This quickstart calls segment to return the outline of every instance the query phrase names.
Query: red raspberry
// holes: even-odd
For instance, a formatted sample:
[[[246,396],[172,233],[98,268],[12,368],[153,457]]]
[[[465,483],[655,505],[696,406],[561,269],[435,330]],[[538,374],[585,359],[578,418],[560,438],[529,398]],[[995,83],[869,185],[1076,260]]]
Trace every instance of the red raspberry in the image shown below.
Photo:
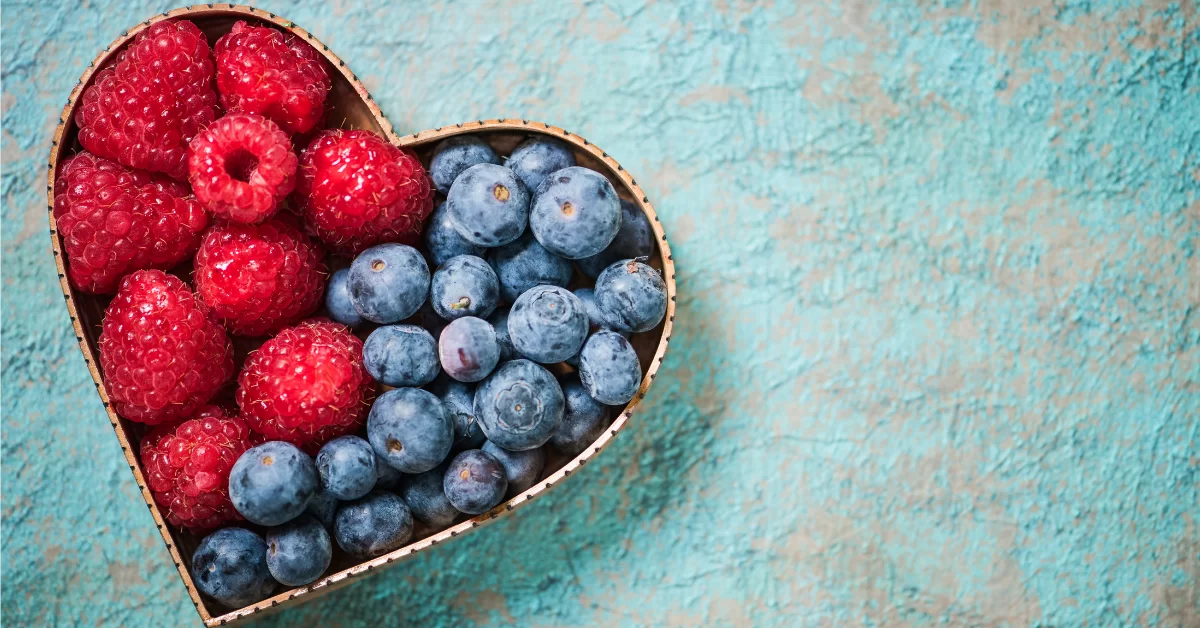
[[[249,336],[262,335],[294,323],[313,312],[321,302],[327,273],[320,248],[295,227],[277,217],[260,225],[217,224],[207,232],[195,259],[194,285],[199,296],[234,334]]]
[[[182,280],[158,270],[139,270],[124,278],[116,295],[106,310],[99,341],[100,361],[108,391],[118,413],[130,420],[153,425],[191,415],[208,401],[233,374],[232,349],[225,332],[203,302],[196,298]]]
[[[242,518],[235,510],[228,494],[228,480],[232,466],[244,451],[253,446],[250,433],[244,422],[237,418],[231,418],[218,406],[206,406],[195,417],[177,425],[161,425],[149,432],[141,441],[141,458],[147,482],[156,502],[165,512],[166,519],[173,525],[186,527],[195,532],[202,532]]]
[[[206,37],[193,23],[185,20],[170,20],[156,23],[139,33],[131,44],[121,52],[114,63],[100,71],[92,84],[85,90],[76,120],[79,127],[79,141],[88,151],[131,167],[164,173],[181,181],[187,177],[186,148],[192,138],[215,119],[218,112],[213,80],[215,71]]]
[[[249,356],[240,377],[236,398],[244,419],[250,428],[273,440],[284,440],[303,447],[315,448],[332,438],[356,430],[361,426],[374,395],[374,382],[365,370],[362,360],[362,343],[345,326],[320,318],[308,320],[282,331]]]
[[[315,49],[294,35],[266,27],[251,26],[239,20],[230,32],[219,39],[214,48],[217,72],[217,84],[222,104],[228,112],[243,112],[263,115],[273,120],[287,133],[304,133],[315,127],[323,116],[326,96],[332,85],[324,60]]]
[[[217,216],[242,223],[258,223],[273,215],[295,186],[295,176],[298,160],[292,149],[289,137],[268,119],[252,114],[232,114],[221,118],[195,137],[188,147],[189,180],[198,199]]]
[[[146,268],[168,269],[189,258],[199,245],[202,233],[208,223],[208,217],[198,202],[190,196],[187,186],[164,176],[127,168],[115,162],[83,152],[71,157],[61,165],[55,181],[54,216],[62,236],[67,257],[67,272],[72,285],[87,293],[106,293],[114,291],[122,276],[134,270]]]
[[[394,146],[372,132],[360,130],[329,130],[318,134],[301,155],[297,197],[308,229],[336,251],[348,255],[354,255],[377,243],[395,241],[413,245],[420,236],[423,221],[432,211],[433,191],[429,177],[415,156]]]

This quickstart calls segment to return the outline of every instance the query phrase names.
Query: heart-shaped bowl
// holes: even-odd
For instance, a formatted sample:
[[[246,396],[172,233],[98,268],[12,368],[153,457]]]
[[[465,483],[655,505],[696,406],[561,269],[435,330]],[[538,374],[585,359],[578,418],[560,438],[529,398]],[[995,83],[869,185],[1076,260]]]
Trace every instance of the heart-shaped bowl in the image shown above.
[[[48,166],[48,200],[51,241],[63,295],[84,359],[137,485],[195,606],[206,626],[227,625],[310,599],[477,528],[525,504],[561,482],[599,453],[628,421],[634,409],[643,400],[664,357],[673,328],[676,296],[675,271],[665,233],[648,199],[631,175],[607,153],[579,135],[539,122],[518,119],[473,121],[398,137],[374,101],[347,65],[312,35],[283,17],[247,6],[208,4],[182,8],[155,16],[132,27],[113,42],[88,66],[68,99],[52,141]],[[109,401],[97,356],[102,317],[111,297],[86,294],[73,289],[67,280],[63,244],[53,214],[55,176],[58,163],[80,150],[74,118],[80,97],[98,71],[141,31],[157,21],[176,18],[192,20],[207,36],[211,45],[239,20],[272,26],[304,38],[327,59],[332,69],[328,121],[339,121],[342,128],[369,129],[416,153],[426,165],[436,144],[447,137],[475,133],[505,156],[524,138],[539,135],[552,136],[571,145],[579,164],[607,175],[622,198],[633,202],[650,220],[658,246],[649,263],[663,273],[669,296],[666,316],[658,328],[631,338],[643,367],[643,380],[637,393],[600,437],[575,458],[549,456],[541,478],[533,487],[484,513],[442,530],[417,530],[411,543],[388,554],[359,563],[337,552],[328,574],[310,585],[294,588],[240,609],[226,609],[199,595],[190,575],[191,555],[200,539],[186,531],[167,524],[149,492],[137,450],[146,426],[120,418]],[[174,272],[189,280],[186,266]]]

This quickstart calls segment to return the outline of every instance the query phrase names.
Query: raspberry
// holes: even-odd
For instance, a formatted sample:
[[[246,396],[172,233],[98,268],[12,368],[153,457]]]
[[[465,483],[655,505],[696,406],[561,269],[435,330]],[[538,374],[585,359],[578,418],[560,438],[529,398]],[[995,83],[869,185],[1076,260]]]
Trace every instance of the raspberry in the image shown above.
[[[293,191],[298,160],[292,151],[289,137],[268,119],[252,114],[232,114],[221,118],[195,137],[188,147],[189,180],[197,198],[216,216],[243,223],[258,223],[273,215],[280,207],[285,197]]]
[[[186,148],[193,137],[217,116],[217,96],[213,86],[214,66],[205,36],[193,23],[185,20],[170,20],[156,23],[139,33],[131,44],[121,52],[114,63],[100,71],[83,95],[81,108],[76,117],[80,143],[91,152],[131,167],[164,173],[180,181],[187,177]]]
[[[323,117],[325,98],[332,85],[324,60],[315,49],[294,35],[265,27],[257,27],[238,21],[230,32],[219,39],[214,48],[217,72],[217,84],[222,104],[228,112],[244,112],[262,115],[274,121],[289,134],[304,133],[314,128]]]
[[[176,425],[161,425],[150,431],[141,441],[141,458],[148,485],[157,504],[164,509],[166,518],[171,524],[188,528],[195,532],[210,530],[228,522],[242,519],[233,506],[228,493],[228,481],[231,468],[242,453],[253,445],[250,432],[242,420],[230,417],[218,406],[206,406],[193,418]]]
[[[106,293],[114,291],[122,276],[134,270],[146,268],[168,269],[189,258],[199,245],[208,217],[198,202],[190,196],[187,186],[164,176],[127,168],[115,162],[83,152],[71,157],[62,164],[55,182],[54,216],[66,250],[68,276],[72,285],[87,293]]]
[[[345,326],[320,318],[308,320],[282,331],[250,355],[240,376],[236,400],[249,427],[272,440],[284,440],[310,450],[337,436],[352,432],[361,427],[374,395],[374,382],[365,370],[362,360],[362,343]]]
[[[308,229],[337,252],[352,256],[377,243],[394,241],[414,245],[420,235],[423,221],[432,211],[433,190],[428,176],[415,156],[392,145],[374,133],[360,130],[330,130],[319,133],[301,154],[297,197]]]
[[[259,225],[217,224],[207,232],[195,259],[194,285],[199,296],[234,334],[250,336],[262,335],[298,321],[315,310],[323,296],[326,272],[321,249],[295,227],[277,217]]]
[[[153,425],[188,416],[204,405],[233,374],[233,353],[224,330],[209,312],[207,306],[193,295],[184,282],[159,270],[139,270],[124,278],[116,295],[106,310],[99,341],[100,361],[108,391],[118,413],[130,420]]]

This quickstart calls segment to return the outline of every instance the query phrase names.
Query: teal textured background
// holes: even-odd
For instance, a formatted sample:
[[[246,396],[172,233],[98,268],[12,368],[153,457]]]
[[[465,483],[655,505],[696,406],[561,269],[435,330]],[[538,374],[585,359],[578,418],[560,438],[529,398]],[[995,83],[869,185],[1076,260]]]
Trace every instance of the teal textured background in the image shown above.
[[[1179,3],[832,0],[819,2],[342,2],[260,2],[316,34],[355,69],[401,134],[479,117],[524,117],[560,125],[599,144],[631,170],[657,207],[674,248],[679,284],[677,334],[646,404],[601,458],[532,506],[470,536],[264,623],[268,625],[659,624],[686,625],[1200,625],[1200,20],[1194,0]],[[11,625],[173,625],[197,619],[126,467],[75,345],[49,253],[44,180],[49,139],[68,93],[93,55],[131,24],[171,4],[11,0],[3,4],[3,617]]]

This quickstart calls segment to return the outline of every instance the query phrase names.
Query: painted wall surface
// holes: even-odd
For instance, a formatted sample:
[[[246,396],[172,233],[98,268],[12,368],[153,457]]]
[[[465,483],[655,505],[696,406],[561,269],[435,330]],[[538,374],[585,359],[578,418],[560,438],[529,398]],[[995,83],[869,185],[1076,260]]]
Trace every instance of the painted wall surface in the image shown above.
[[[477,533],[262,625],[354,626],[495,624],[1200,626],[1200,17],[1195,0],[1150,3],[1066,0],[739,2],[616,0],[572,2],[262,2],[321,37],[357,71],[401,133],[487,117],[526,117],[560,125],[601,145],[632,171],[655,203],[674,246],[679,282],[677,334],[646,405],[605,454],[533,506]],[[49,254],[44,181],[49,138],[68,93],[94,54],[129,25],[171,5],[152,1],[10,0],[3,5],[3,617],[11,625],[169,625],[195,622],[194,611],[141,501],[76,348]]]

